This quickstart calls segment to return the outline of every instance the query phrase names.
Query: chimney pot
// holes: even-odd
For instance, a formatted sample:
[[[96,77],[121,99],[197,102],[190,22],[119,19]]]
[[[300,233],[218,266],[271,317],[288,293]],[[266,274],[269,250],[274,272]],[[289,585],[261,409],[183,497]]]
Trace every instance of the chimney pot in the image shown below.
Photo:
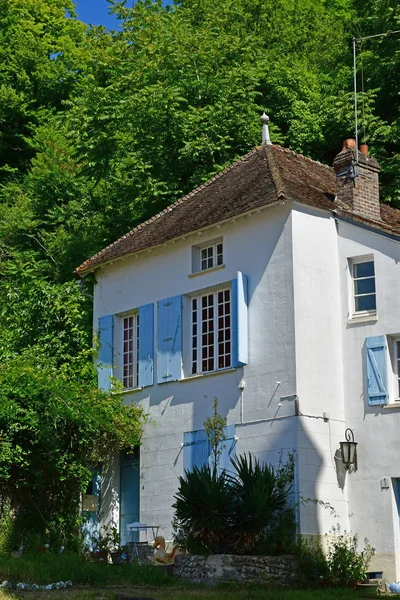
[[[343,140],[343,144],[342,151],[345,151],[349,149],[355,150],[356,148],[356,143],[355,139],[351,138]]]
[[[361,144],[359,147],[359,151],[366,156],[368,156],[368,145],[366,144]]]

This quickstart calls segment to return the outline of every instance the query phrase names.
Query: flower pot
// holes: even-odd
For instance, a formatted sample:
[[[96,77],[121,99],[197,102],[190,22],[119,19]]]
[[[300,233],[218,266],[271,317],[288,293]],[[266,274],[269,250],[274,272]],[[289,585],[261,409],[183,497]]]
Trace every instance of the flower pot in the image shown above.
[[[111,556],[112,564],[121,564],[121,560],[122,552],[111,552]]]

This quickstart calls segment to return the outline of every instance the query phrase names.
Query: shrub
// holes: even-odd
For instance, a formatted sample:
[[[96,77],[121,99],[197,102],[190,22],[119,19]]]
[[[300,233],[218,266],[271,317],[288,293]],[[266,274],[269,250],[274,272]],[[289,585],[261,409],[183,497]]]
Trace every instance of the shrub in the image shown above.
[[[360,553],[358,550],[358,535],[347,533],[340,534],[340,528],[336,528],[337,537],[329,544],[327,557],[329,568],[330,581],[336,585],[343,586],[354,585],[355,583],[364,581],[367,569],[373,554],[373,551],[367,539],[364,540],[365,547]]]
[[[306,540],[301,538],[298,540],[297,549],[298,576],[299,582],[305,585],[319,585],[328,583],[330,578],[329,567],[326,555],[325,554],[319,541],[314,539]]]
[[[208,465],[201,468],[194,468],[192,472],[185,472],[185,478],[180,477],[180,483],[174,506],[176,510],[175,516],[178,528],[182,530],[177,541],[191,552],[208,553],[220,553],[226,551],[228,533],[230,529],[235,500],[228,477],[224,471],[220,474],[211,470]]]
[[[335,586],[352,586],[364,580],[369,563],[373,554],[373,551],[367,539],[364,540],[364,547],[362,551],[358,551],[358,535],[345,532],[341,533],[340,527],[338,526],[332,530],[334,537],[328,544],[327,553],[323,551],[321,544],[315,540],[299,540],[298,545],[298,557],[299,577],[302,582],[308,584],[327,584]]]
[[[208,466],[185,473],[185,477],[181,478],[175,504],[175,521],[176,541],[190,552],[203,554],[216,553],[229,553],[238,554],[252,552],[260,539],[273,529],[274,523],[279,521],[280,516],[286,509],[286,503],[290,490],[287,484],[287,473],[284,468],[276,471],[272,465],[262,465],[250,455],[245,455],[231,461],[234,471],[232,476],[223,471],[219,475],[216,469],[212,469]]]

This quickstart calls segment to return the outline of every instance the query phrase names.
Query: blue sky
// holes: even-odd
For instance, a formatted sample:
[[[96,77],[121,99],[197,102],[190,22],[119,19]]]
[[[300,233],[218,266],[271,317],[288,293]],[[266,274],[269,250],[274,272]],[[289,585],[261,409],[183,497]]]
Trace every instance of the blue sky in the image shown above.
[[[98,25],[103,25],[110,29],[117,29],[117,24],[118,22],[114,15],[108,15],[108,4],[107,0],[74,0],[76,4],[76,11],[79,19],[87,24]]]

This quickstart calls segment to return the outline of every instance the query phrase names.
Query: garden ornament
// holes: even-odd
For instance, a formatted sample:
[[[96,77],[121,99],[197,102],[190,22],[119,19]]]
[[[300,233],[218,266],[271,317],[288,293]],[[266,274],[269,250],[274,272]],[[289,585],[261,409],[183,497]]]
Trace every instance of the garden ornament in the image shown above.
[[[157,536],[154,540],[154,546],[155,550],[154,553],[154,562],[160,564],[168,565],[174,563],[174,559],[177,554],[182,554],[177,545],[173,546],[172,551],[167,553],[165,549],[166,545],[165,538],[162,536]]]

